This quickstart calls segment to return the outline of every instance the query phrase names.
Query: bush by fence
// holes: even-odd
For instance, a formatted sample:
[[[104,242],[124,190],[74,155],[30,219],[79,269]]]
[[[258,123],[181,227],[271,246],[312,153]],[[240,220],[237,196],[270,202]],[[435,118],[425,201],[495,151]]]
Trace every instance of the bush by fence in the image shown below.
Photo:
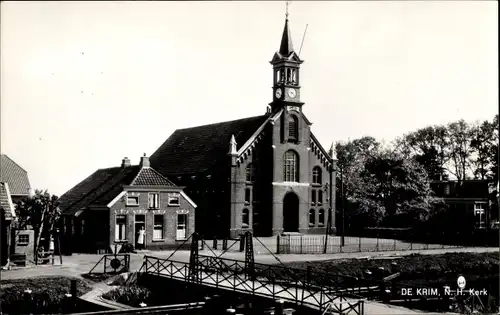
[[[415,229],[409,228],[393,228],[373,227],[357,230],[349,231],[346,233],[350,236],[387,239],[395,239],[411,243],[442,244],[460,246],[499,246],[499,229],[482,229],[463,231],[455,231],[445,230],[434,227],[432,228],[424,225]]]

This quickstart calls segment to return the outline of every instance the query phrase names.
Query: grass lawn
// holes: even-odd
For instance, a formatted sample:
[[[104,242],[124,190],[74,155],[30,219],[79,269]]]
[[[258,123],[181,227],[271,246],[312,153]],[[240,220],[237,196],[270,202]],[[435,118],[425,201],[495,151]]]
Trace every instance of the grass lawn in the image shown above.
[[[77,283],[77,296],[80,296],[92,290],[90,284],[82,279],[57,276],[46,276],[44,277],[37,277],[22,279],[6,280],[2,280],[0,284],[0,303],[3,313],[10,314],[19,314],[25,312],[21,310],[27,310],[28,304],[24,299],[24,291],[28,289],[32,291],[33,301],[31,306],[34,312],[40,314],[49,314],[59,313],[61,309],[61,303],[66,293],[70,293],[71,280],[76,279]]]

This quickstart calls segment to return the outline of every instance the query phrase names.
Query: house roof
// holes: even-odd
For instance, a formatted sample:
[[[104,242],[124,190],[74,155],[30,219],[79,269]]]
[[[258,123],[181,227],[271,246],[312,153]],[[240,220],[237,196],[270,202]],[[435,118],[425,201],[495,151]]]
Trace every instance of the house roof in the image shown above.
[[[4,218],[7,220],[11,220],[15,218],[15,212],[13,203],[11,197],[8,183],[0,182],[0,207],[2,212],[3,210],[4,214]]]
[[[227,156],[230,145],[231,136],[234,135],[239,149],[269,117],[269,115],[263,115],[236,120],[176,130],[150,157],[151,165],[162,174],[171,176],[200,173],[208,171],[217,163]]]
[[[98,170],[61,196],[59,200],[61,208],[64,214],[74,214],[80,210],[87,208],[89,206],[107,206],[116,196],[122,192],[125,186],[139,186],[143,187],[147,186],[160,187],[178,187],[151,167],[141,167],[139,164],[134,166],[115,167]]]
[[[8,183],[11,195],[24,195],[28,196],[30,191],[31,187],[28,177],[27,171],[25,170],[5,154],[1,154],[0,163],[0,182]]]

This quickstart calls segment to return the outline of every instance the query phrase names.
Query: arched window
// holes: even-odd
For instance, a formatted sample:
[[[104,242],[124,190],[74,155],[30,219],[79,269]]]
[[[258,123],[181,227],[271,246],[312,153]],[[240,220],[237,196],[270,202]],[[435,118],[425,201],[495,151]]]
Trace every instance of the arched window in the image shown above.
[[[255,168],[253,164],[254,163],[251,163],[247,165],[246,170],[246,181],[249,182],[253,182],[255,179]]]
[[[321,205],[323,202],[323,192],[320,190],[318,190],[318,205]]]
[[[315,211],[314,209],[310,209],[309,212],[309,226],[314,226],[315,224],[316,219],[315,215]]]
[[[289,118],[288,127],[289,125],[288,132],[288,140],[291,141],[297,141],[298,137],[298,120],[296,116],[292,115],[290,115]]]
[[[323,226],[325,225],[325,213],[324,209],[320,209],[318,215],[318,225],[322,227]]]
[[[248,228],[249,224],[249,210],[247,209],[243,209],[242,212],[242,228]]]
[[[298,182],[299,180],[298,156],[294,151],[290,150],[284,153],[284,168],[283,173],[284,181],[287,182]]]
[[[311,204],[314,205],[316,204],[316,190],[312,190],[311,195]]]
[[[245,191],[245,204],[247,204],[247,205],[251,203],[251,190],[250,188],[246,188]]]
[[[321,184],[322,182],[322,172],[320,167],[314,167],[313,170],[313,184]]]

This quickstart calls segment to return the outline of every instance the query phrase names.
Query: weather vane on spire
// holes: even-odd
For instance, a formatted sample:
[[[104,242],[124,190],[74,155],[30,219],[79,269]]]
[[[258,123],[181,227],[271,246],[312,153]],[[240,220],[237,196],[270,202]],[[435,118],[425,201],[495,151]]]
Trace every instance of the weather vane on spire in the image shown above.
[[[288,9],[289,1],[287,0],[286,3],[286,13],[285,14],[287,20],[288,18],[288,14],[289,16]]]

